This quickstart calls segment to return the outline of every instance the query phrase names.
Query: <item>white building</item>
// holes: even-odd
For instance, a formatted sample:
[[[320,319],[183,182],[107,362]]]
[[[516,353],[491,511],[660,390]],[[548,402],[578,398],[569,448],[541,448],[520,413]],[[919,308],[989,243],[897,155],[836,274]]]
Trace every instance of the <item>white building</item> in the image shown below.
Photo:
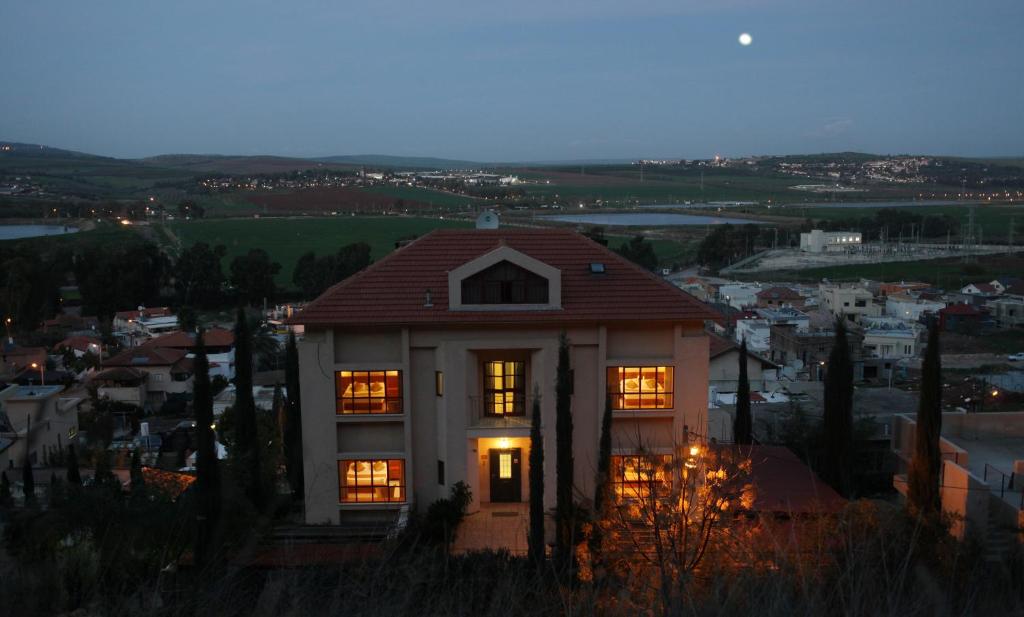
[[[895,294],[887,297],[885,307],[885,315],[908,321],[917,322],[923,313],[928,313],[937,314],[940,309],[945,308],[946,303],[939,301],[918,299],[905,294]]]
[[[873,302],[874,296],[870,291],[862,287],[855,286],[828,285],[824,284],[819,287],[819,293],[822,307],[826,309],[836,317],[843,316],[851,321],[859,322],[863,316],[881,316],[882,306]]]
[[[917,353],[917,342],[918,338],[916,328],[873,328],[865,330],[862,348],[864,355],[878,358],[891,359],[916,357]]]
[[[777,309],[755,309],[755,312],[763,319],[769,322],[770,325],[791,325],[795,327],[795,331],[801,333],[809,332],[810,326],[810,316],[802,311],[789,307],[784,307]]]
[[[736,342],[740,343],[744,340],[746,340],[748,350],[757,353],[767,353],[770,349],[770,341],[771,335],[770,324],[767,320],[761,319],[741,319],[736,321],[735,338]]]
[[[721,301],[735,308],[740,309],[757,305],[757,293],[761,291],[762,287],[756,284],[742,283],[734,283],[719,286],[719,296]]]
[[[800,248],[802,252],[818,253],[836,251],[841,251],[853,246],[859,246],[862,242],[862,236],[860,232],[847,231],[831,232],[816,229],[810,232],[800,233]]]

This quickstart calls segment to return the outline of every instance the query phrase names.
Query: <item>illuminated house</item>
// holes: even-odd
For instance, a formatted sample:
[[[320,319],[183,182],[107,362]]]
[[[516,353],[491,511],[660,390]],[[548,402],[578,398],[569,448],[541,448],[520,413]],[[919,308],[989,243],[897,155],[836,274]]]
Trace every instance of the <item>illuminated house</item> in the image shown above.
[[[555,506],[555,380],[560,332],[570,339],[573,391],[575,484],[582,499],[593,494],[600,424],[607,396],[613,404],[614,482],[618,493],[630,493],[646,472],[638,455],[640,444],[655,454],[669,457],[686,436],[703,437],[707,407],[708,343],[703,322],[719,317],[696,299],[583,236],[564,230],[477,229],[436,231],[418,239],[325,292],[292,320],[306,329],[299,344],[306,493],[306,520],[309,524],[379,521],[394,517],[404,505],[422,510],[460,480],[469,484],[473,494],[472,511],[490,507],[491,502],[527,502],[530,417],[535,400],[541,407],[545,468],[545,507]]]

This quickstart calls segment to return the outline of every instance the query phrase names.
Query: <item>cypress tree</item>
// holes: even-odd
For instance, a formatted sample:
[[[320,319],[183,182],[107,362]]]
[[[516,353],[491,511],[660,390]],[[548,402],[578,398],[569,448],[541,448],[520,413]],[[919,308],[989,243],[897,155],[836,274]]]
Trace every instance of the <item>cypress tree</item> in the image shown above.
[[[840,495],[848,498],[851,494],[851,473],[853,442],[852,427],[853,367],[850,355],[845,322],[841,316],[835,322],[835,341],[829,357],[824,386],[824,446],[822,456],[821,473],[823,480],[835,489]]]
[[[560,335],[556,381],[556,555],[561,567],[566,568],[571,564],[573,548],[572,539],[574,522],[573,509],[573,480],[574,468],[572,447],[573,439],[573,424],[571,410],[572,375],[570,366],[569,343],[564,332]]]
[[[747,344],[744,338],[741,343],[739,357],[739,379],[737,388],[735,417],[733,426],[734,432],[734,443],[741,445],[749,445],[753,443],[752,428],[752,418],[750,398],[750,391],[747,368],[748,358]]]
[[[99,486],[110,485],[118,481],[111,470],[109,456],[109,451],[102,447],[95,450],[94,456],[95,460],[94,481],[94,486]]]
[[[6,471],[0,471],[0,508],[8,508],[13,506],[13,497],[11,489],[11,485],[6,473]]]
[[[239,308],[235,330],[235,357],[236,369],[235,384],[236,396],[234,408],[236,427],[236,470],[245,495],[258,509],[263,510],[264,498],[255,404],[253,396],[251,335],[246,314],[243,308]]]
[[[26,454],[24,459],[22,472],[23,478],[23,489],[25,500],[26,507],[32,507],[36,505],[34,473],[28,455],[28,444],[26,444]]]
[[[137,448],[132,451],[130,471],[131,488],[132,492],[138,492],[144,489],[144,479],[142,471],[141,457],[139,449]]]
[[[69,484],[73,486],[81,486],[82,483],[75,445],[71,444],[68,446],[67,457],[67,468],[66,477]]]
[[[287,394],[287,403],[284,434],[282,438],[288,480],[294,498],[300,500],[304,498],[304,484],[302,446],[301,405],[299,371],[299,362],[295,333],[290,331],[286,346],[285,377],[285,383]]]
[[[543,442],[541,432],[541,409],[539,397],[535,395],[532,407],[532,417],[530,435],[529,474],[529,558],[538,563],[542,562],[545,557],[544,483],[543,468],[544,463]]]
[[[941,510],[940,489],[940,477],[942,464],[940,446],[942,415],[941,405],[942,385],[938,327],[934,324],[929,328],[928,343],[922,366],[921,386],[917,416],[914,452],[908,472],[908,505],[912,512],[924,515],[936,514]]]
[[[610,473],[611,461],[611,446],[612,402],[611,396],[607,395],[605,403],[605,408],[603,413],[598,453],[597,474],[595,485],[594,508],[595,517],[600,517],[605,506],[609,502],[611,497],[610,493],[611,483]]]
[[[209,565],[216,552],[216,535],[220,520],[221,504],[221,483],[219,467],[216,451],[216,437],[213,427],[213,399],[209,373],[209,363],[201,329],[197,334],[197,342],[194,363],[194,394],[193,398],[197,429],[196,476],[197,526],[195,553],[197,563],[202,566]]]

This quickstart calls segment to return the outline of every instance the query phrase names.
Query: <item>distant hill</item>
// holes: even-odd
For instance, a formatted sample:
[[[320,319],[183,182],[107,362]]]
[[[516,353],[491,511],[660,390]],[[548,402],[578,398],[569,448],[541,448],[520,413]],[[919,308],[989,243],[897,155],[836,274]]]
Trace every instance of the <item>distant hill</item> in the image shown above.
[[[477,169],[496,166],[498,164],[432,157],[413,157],[371,154],[365,155],[347,155],[323,157],[315,159],[320,162],[343,164],[359,166],[363,165],[377,167],[401,169]]]
[[[188,171],[195,173],[220,173],[231,174],[276,173],[292,171],[300,171],[318,168],[339,169],[351,169],[354,165],[320,161],[310,159],[264,155],[249,156],[243,155],[213,155],[169,154],[138,159],[141,164]]]
[[[102,160],[114,161],[118,159],[80,152],[50,147],[46,145],[11,142],[0,140],[0,156],[8,159],[17,158],[46,159],[85,159],[93,161]]]

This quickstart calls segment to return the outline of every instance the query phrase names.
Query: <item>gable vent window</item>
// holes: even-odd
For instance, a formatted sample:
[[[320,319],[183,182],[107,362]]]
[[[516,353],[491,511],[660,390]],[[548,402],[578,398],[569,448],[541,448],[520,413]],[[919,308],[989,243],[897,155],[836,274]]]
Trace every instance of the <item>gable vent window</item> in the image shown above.
[[[543,277],[507,261],[502,261],[462,281],[462,304],[545,304],[549,303],[548,290],[548,280]]]

